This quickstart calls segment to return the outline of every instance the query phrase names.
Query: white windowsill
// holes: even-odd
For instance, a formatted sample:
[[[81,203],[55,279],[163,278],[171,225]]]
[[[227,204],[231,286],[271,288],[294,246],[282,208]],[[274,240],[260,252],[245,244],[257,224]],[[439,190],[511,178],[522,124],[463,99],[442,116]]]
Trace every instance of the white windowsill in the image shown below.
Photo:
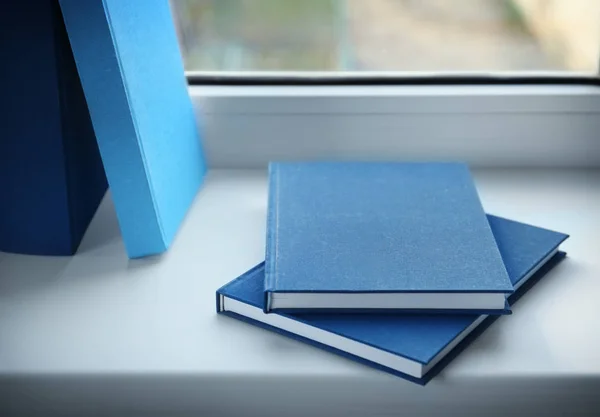
[[[215,315],[215,290],[263,260],[264,252],[267,175],[262,171],[212,170],[171,250],[159,259],[127,260],[110,197],[105,199],[87,234],[78,255],[72,258],[45,258],[0,254],[0,382],[0,404],[10,395],[14,408],[25,407],[33,397],[40,408],[85,410],[97,406],[146,412],[180,407],[188,412],[220,409],[224,414],[244,411],[250,415],[296,415],[307,414],[350,415],[360,409],[372,415],[402,409],[458,413],[466,403],[505,408],[514,416],[530,414],[532,407],[548,415],[569,403],[571,407],[594,398],[600,384],[600,333],[598,329],[600,282],[600,216],[600,170],[476,170],[477,185],[487,212],[572,234],[563,247],[570,255],[513,308],[514,315],[501,318],[424,389],[420,387],[284,337],[226,317]]]

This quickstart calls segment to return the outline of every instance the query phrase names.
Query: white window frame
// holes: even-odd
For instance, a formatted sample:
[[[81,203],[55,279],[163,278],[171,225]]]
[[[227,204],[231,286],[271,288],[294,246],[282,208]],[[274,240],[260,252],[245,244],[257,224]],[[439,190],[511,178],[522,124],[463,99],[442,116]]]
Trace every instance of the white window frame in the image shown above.
[[[414,74],[336,75],[315,73],[303,74],[230,74],[188,73],[190,91],[202,127],[209,168],[264,168],[270,160],[345,159],[368,160],[463,160],[476,167],[600,167],[600,85],[596,76],[570,73],[518,74]]]

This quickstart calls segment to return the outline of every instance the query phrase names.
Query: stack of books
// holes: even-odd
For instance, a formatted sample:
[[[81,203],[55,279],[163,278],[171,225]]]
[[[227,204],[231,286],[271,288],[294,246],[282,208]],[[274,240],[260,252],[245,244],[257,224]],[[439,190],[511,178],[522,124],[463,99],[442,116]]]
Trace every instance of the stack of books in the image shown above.
[[[286,335],[424,385],[499,316],[511,314],[510,305],[566,256],[558,247],[569,235],[485,214],[467,165],[457,163],[398,163],[311,162],[305,163],[271,163],[269,171],[266,260],[217,291],[218,312]]]

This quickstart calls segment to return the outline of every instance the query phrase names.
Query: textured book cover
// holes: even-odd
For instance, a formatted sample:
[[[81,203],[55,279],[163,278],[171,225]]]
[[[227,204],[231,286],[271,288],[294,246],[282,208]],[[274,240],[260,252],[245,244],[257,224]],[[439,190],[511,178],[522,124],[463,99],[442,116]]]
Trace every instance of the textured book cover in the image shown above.
[[[346,314],[274,313],[266,314],[263,310],[263,283],[265,269],[264,262],[217,291],[217,311],[221,313],[289,336],[418,383],[426,383],[460,352],[498,316],[466,314],[443,315],[427,314]],[[508,298],[512,303],[564,257],[564,253],[558,251],[559,246],[568,236],[564,234],[489,215],[490,223],[515,290]]]
[[[160,253],[168,248],[201,184],[205,171],[205,167],[195,115],[189,95],[181,56],[168,0],[60,0],[60,5],[87,102],[127,251],[130,257],[138,257]]]
[[[513,291],[511,284],[467,166],[459,163],[404,163],[316,162],[312,163],[272,163],[270,167],[265,278],[266,311],[279,309],[290,311],[339,309],[356,310],[376,309],[505,311],[505,295]]]
[[[2,61],[0,68],[0,159],[0,251],[37,255],[71,255],[75,253],[92,218],[107,189],[107,184],[92,124],[58,4],[55,0],[4,1],[0,7],[0,54]]]

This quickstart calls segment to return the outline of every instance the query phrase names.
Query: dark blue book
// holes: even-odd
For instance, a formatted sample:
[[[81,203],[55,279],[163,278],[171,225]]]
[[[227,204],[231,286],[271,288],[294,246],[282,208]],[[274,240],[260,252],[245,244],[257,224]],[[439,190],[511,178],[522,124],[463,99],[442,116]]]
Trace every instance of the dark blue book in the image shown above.
[[[185,215],[203,180],[205,168],[196,117],[188,91],[181,55],[168,0],[59,0],[71,46],[87,102],[127,252],[131,258],[163,253],[171,244]]]
[[[0,109],[0,226],[0,251],[38,255],[71,255],[75,253],[92,218],[107,189],[106,179],[88,110],[58,3],[54,0],[3,1],[0,6]]]
[[[499,316],[464,314],[441,315],[437,314],[349,314],[271,313],[267,315],[264,311],[263,283],[266,268],[262,263],[217,291],[217,312],[269,329],[424,385]],[[568,236],[564,234],[492,216],[488,217],[515,291],[508,298],[512,303],[541,278],[564,257],[564,253],[559,251],[559,246]]]
[[[439,311],[456,310],[497,314],[506,312],[505,298],[514,291],[467,166],[456,163],[318,163],[272,163],[270,167],[265,274],[265,311],[346,310],[360,312],[366,310],[435,310]]]

